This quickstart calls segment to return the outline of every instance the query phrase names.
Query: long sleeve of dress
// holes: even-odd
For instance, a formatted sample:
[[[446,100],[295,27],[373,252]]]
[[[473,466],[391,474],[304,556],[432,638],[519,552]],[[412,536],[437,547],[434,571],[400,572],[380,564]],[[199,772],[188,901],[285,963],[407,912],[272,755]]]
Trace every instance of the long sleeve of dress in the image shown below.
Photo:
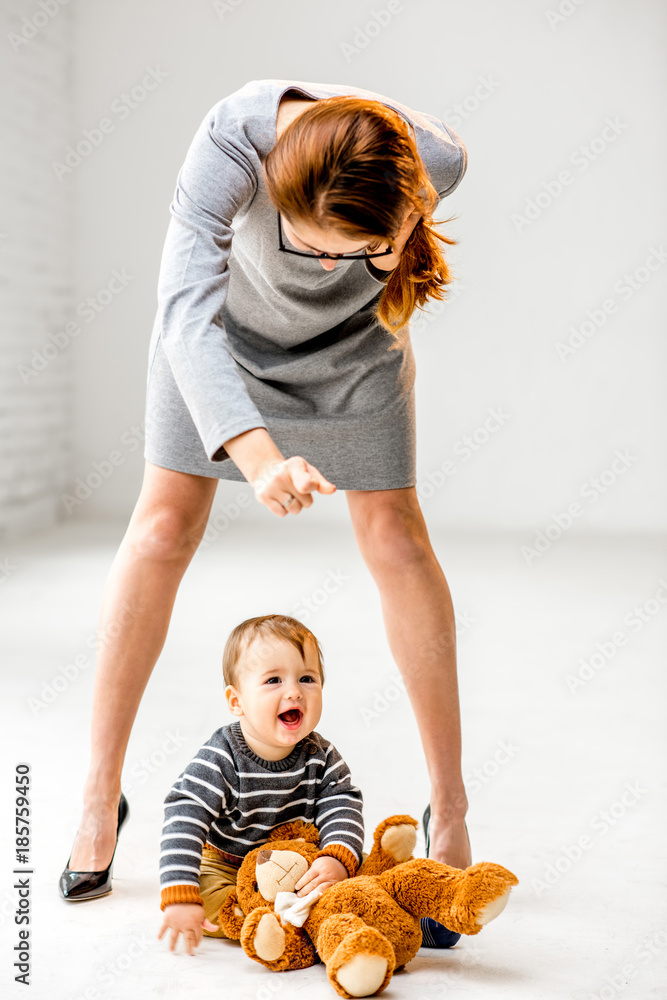
[[[201,438],[209,461],[220,461],[228,457],[223,446],[227,440],[247,430],[267,426],[248,393],[236,363],[230,352],[225,328],[219,314],[227,295],[230,274],[227,263],[233,237],[232,220],[238,209],[252,198],[258,185],[254,170],[238,146],[212,131],[209,113],[196,132],[178,176],[161,261],[158,283],[158,322],[163,348],[179,389]]]

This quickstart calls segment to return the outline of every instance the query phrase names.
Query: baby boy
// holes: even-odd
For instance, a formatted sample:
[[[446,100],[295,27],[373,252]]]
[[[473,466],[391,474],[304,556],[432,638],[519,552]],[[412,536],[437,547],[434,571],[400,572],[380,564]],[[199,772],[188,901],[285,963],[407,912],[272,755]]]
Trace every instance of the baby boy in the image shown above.
[[[227,705],[238,720],[215,731],[187,766],[166,797],[160,866],[161,906],[165,918],[158,937],[171,930],[170,947],[173,951],[181,933],[188,953],[193,954],[203,935],[225,937],[215,922],[228,893],[233,886],[244,855],[268,840],[272,828],[299,819],[318,826],[321,851],[294,889],[300,897],[354,875],[362,859],[363,835],[362,794],[351,782],[349,769],[334,746],[314,730],[322,714],[323,657],[317,638],[300,622],[288,616],[273,614],[247,619],[232,630],[223,652],[223,669]]]

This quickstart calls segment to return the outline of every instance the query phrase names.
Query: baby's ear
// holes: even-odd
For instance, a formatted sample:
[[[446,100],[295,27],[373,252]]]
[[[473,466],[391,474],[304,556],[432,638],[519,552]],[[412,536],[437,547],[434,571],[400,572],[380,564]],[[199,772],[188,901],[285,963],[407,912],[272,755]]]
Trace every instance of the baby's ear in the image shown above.
[[[228,685],[225,690],[225,695],[229,711],[236,716],[243,716],[244,712],[243,711],[239,693],[232,685]]]

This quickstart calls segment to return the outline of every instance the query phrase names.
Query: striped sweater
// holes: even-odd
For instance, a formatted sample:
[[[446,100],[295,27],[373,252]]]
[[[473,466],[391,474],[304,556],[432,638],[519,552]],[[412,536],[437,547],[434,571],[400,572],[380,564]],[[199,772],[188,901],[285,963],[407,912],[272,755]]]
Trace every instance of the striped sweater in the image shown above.
[[[344,865],[350,875],[354,875],[361,861],[364,834],[361,791],[351,782],[349,769],[335,747],[316,732],[298,742],[287,757],[276,761],[265,760],[256,755],[246,743],[239,720],[217,730],[183,771],[166,797],[160,864],[161,908],[176,902],[202,902],[199,890],[199,874],[204,843],[216,849],[227,863],[238,867],[247,853],[268,840],[271,830],[280,825],[298,819],[315,824],[320,832],[320,856],[333,856]]]

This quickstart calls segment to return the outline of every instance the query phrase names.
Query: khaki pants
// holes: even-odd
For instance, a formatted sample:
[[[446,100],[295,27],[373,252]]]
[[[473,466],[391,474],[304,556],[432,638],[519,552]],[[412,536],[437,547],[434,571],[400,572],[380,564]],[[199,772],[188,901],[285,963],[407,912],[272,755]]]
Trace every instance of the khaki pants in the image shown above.
[[[236,884],[238,869],[224,861],[218,853],[204,845],[200,870],[200,893],[202,897],[206,916],[212,923],[217,924],[220,909],[225,901],[230,891]],[[211,932],[204,930],[204,936],[223,938],[227,937],[223,931]]]
[[[200,870],[200,893],[203,900],[206,918],[217,925],[219,912],[231,889],[236,885],[238,869],[225,862],[216,851],[204,845]],[[225,938],[226,936],[222,930],[211,932],[204,930],[203,934],[210,937]],[[363,851],[362,862],[369,856]]]

